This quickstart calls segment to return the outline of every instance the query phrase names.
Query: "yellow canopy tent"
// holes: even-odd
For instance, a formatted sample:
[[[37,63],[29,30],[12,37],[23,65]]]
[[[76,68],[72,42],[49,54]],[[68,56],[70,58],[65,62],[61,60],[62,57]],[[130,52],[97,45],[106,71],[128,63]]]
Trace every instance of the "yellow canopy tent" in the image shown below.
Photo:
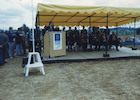
[[[122,25],[127,24],[138,21],[140,20],[140,8],[131,8],[113,7],[109,7],[99,6],[101,7],[95,6],[77,6],[59,5],[47,4],[47,5],[38,3],[37,10],[38,11],[36,17],[36,25],[43,26],[43,25],[47,25],[50,23],[48,22],[53,22],[55,26],[80,26],[78,25],[85,26],[103,26],[107,26],[107,33],[108,31],[108,26],[118,26]],[[106,49],[106,53],[102,55],[105,57],[109,57],[109,54],[107,54],[107,48]],[[134,33],[134,38],[135,36],[135,31]],[[107,46],[107,42],[106,45]],[[135,43],[134,46],[135,47]],[[133,49],[135,50],[135,48]]]
[[[55,26],[75,26],[73,25],[80,26],[78,25],[84,26],[82,25],[89,26],[118,26],[130,23],[135,22],[140,20],[140,8],[131,8],[113,7],[107,7],[101,6],[101,7],[83,6],[73,6],[63,5],[43,4],[39,3],[37,7],[37,11],[38,11],[36,18],[36,25],[41,25],[39,26],[47,25],[50,23],[48,22],[53,22]],[[108,21],[108,25],[107,23]]]

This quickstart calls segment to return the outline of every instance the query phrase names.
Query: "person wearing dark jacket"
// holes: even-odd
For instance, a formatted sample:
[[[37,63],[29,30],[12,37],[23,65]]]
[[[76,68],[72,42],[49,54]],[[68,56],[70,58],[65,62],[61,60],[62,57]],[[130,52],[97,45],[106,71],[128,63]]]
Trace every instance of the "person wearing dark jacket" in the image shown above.
[[[102,43],[102,35],[100,31],[99,27],[97,27],[97,31],[96,36],[97,34],[97,40],[96,44],[95,49],[96,50],[100,51],[100,47]]]
[[[74,51],[78,51],[79,47],[79,46],[80,42],[79,44],[80,41],[79,37],[80,39],[79,32],[77,29],[77,27],[75,27],[75,29],[72,33],[72,42],[74,50]]]
[[[81,31],[81,42],[83,51],[85,51],[86,53],[87,49],[87,29],[86,31],[85,26],[83,26],[83,29]]]
[[[43,38],[45,34],[48,29],[48,26],[45,26],[43,30],[42,28],[42,32]]]
[[[9,40],[9,57],[12,58],[14,57],[14,52],[15,42],[15,38],[16,36],[14,32],[13,33],[13,28],[11,27],[10,26],[8,34]]]
[[[22,44],[23,41],[22,40],[23,34],[21,34],[21,28],[18,28],[18,31],[16,33],[16,54],[18,57],[20,51],[20,55],[23,55]]]
[[[113,32],[111,36],[110,34],[109,41],[109,47],[110,49],[112,45],[115,45],[116,46],[116,50],[119,51],[118,47],[120,43],[120,42],[118,38],[115,34],[115,32]]]
[[[92,52],[92,45],[96,45],[95,44],[96,41],[94,41],[95,29],[93,26],[91,33],[89,35],[89,39],[90,49]]]
[[[7,35],[3,33],[0,33],[0,65],[4,64],[5,62],[6,55],[6,51],[8,43],[9,40]]]
[[[70,26],[68,31],[66,31],[66,44],[68,47],[68,51],[72,51],[72,31]]]
[[[41,37],[41,32],[38,26],[36,29],[35,42],[36,40],[35,46],[36,44],[36,51],[40,53],[41,55],[41,42],[40,35]]]
[[[54,27],[53,22],[50,22],[48,27],[48,31],[54,31]]]
[[[32,42],[33,44],[33,40],[32,36],[33,38],[32,33],[32,28],[30,32],[28,29],[27,33],[27,37],[28,47],[29,52],[33,52],[33,47],[31,46],[33,46]]]
[[[23,27],[21,27],[21,32],[23,36],[22,37],[22,45],[23,53],[26,54],[26,34]]]

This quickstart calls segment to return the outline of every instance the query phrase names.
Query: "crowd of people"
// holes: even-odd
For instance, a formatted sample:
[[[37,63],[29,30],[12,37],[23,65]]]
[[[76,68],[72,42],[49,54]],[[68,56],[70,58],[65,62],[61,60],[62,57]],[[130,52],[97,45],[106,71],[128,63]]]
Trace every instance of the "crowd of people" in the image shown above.
[[[85,26],[82,27],[84,28],[80,31],[77,30],[77,28],[76,26],[74,30],[71,30],[71,27],[68,28],[70,29],[66,31],[66,44],[68,47],[68,51],[85,51],[85,53],[88,49],[88,43],[90,47],[91,52],[92,51],[94,46],[94,49],[100,51],[101,48],[99,47],[103,46],[107,49],[108,49],[107,45],[108,47],[108,44],[110,49],[112,45],[115,45],[116,46],[116,50],[119,51],[118,47],[120,44],[121,39],[117,37],[119,36],[115,35],[115,32],[114,32],[110,35],[108,34],[110,33],[105,30],[102,33],[100,30],[98,26],[97,28],[93,27],[92,29],[90,26],[88,30],[85,29]],[[109,35],[106,35],[107,34]]]
[[[101,48],[101,46],[103,46],[107,49],[108,49],[112,47],[110,46],[114,45],[116,46],[116,50],[119,51],[118,47],[120,44],[121,39],[116,36],[114,31],[111,35],[108,34],[110,33],[105,30],[102,32],[100,31],[99,27],[89,27],[88,31],[87,29],[86,31],[85,27],[84,25],[82,30],[77,30],[77,27],[75,27],[73,31],[70,26],[69,29],[65,31],[65,27],[61,30],[66,32],[66,41],[67,51],[83,51],[85,52],[89,50],[87,49],[94,50],[98,50],[98,52]],[[27,46],[29,50],[28,50],[29,52],[33,51],[32,44],[33,39],[32,38],[32,31],[33,30],[29,31],[29,28],[26,32],[23,27],[18,28],[16,32],[13,32],[13,28],[11,27],[10,26],[8,33],[4,34],[5,33],[0,33],[1,37],[6,37],[2,39],[0,37],[0,64],[2,64],[6,61],[4,60],[6,57],[13,58],[16,56],[21,56],[26,54],[26,48]],[[41,35],[44,36],[47,30],[48,31],[60,31],[58,27],[53,28],[55,27],[54,26],[52,22],[49,23],[49,26],[45,26],[43,30],[41,31],[38,26],[34,31],[35,37],[35,49],[40,53],[41,53],[42,44],[41,43],[40,37]],[[37,45],[38,47],[38,49],[36,49]],[[109,35],[106,35],[107,34]],[[109,48],[108,47],[109,45]]]
[[[114,45],[116,46],[116,50],[119,51],[118,46],[120,45],[120,41],[122,41],[121,38],[118,37],[115,33],[114,31],[110,36],[109,31],[107,33],[107,31],[105,28],[103,32],[100,31],[99,27],[89,27],[88,30],[84,28],[86,27],[84,25],[82,30],[77,30],[77,27],[75,27],[73,31],[71,27],[70,26],[68,30],[65,30],[65,26],[62,31],[66,31],[66,41],[67,51],[86,51],[84,52],[88,51],[88,45],[90,45],[90,50],[92,51],[94,46],[96,47],[93,49],[100,51],[101,48],[99,47],[103,46],[107,49],[109,49]],[[42,29],[42,33],[43,37],[46,32],[47,31],[60,31],[59,28],[54,28],[54,25],[52,21],[51,23],[50,21],[49,26],[45,26],[43,30]],[[106,46],[110,45],[109,46],[109,47]]]
[[[26,55],[27,49],[28,47],[28,51],[31,52],[33,51],[32,44],[33,38],[32,40],[32,35],[31,31],[33,30],[30,31],[29,29],[25,31],[23,27],[18,28],[16,32],[14,32],[12,27],[9,27],[9,31],[7,32],[0,32],[0,65],[5,63],[5,58],[11,58],[11,59],[17,56],[22,56]],[[35,35],[34,39],[35,37],[35,44],[36,46],[40,46],[41,49],[40,36],[41,32],[38,28],[34,30]],[[41,52],[41,50],[38,50],[38,52]]]
[[[9,38],[9,44],[8,42],[9,48],[9,56],[10,58],[14,58],[15,57],[14,50],[15,46],[16,48],[16,56],[17,56],[21,55],[26,54],[26,44],[25,46],[26,38],[26,33],[25,33],[23,28],[21,27],[20,29],[19,27],[16,33],[13,32],[13,28],[11,27],[10,26],[9,30],[8,34],[7,34]]]

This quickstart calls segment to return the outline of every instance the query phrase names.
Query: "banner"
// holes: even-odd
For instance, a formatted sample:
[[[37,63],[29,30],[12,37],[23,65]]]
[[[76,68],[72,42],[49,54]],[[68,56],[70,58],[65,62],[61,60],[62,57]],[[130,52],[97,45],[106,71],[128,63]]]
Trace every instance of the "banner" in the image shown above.
[[[53,50],[58,50],[62,49],[62,33],[53,33]]]

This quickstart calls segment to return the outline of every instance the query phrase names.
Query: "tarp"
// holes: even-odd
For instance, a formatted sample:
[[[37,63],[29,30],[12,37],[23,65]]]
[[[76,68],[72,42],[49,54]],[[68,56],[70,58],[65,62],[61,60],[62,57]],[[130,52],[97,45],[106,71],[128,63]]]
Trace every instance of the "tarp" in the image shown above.
[[[62,5],[44,4],[39,3],[37,7],[37,13],[36,20],[36,24],[41,26],[46,25],[48,25],[51,20],[53,22],[55,26],[77,26],[79,25],[84,26],[82,25],[89,26],[107,26],[107,13],[108,15],[108,26],[118,26],[131,23],[140,20],[140,8],[131,8],[113,7],[107,7],[101,6],[97,7],[87,6],[76,6]]]

